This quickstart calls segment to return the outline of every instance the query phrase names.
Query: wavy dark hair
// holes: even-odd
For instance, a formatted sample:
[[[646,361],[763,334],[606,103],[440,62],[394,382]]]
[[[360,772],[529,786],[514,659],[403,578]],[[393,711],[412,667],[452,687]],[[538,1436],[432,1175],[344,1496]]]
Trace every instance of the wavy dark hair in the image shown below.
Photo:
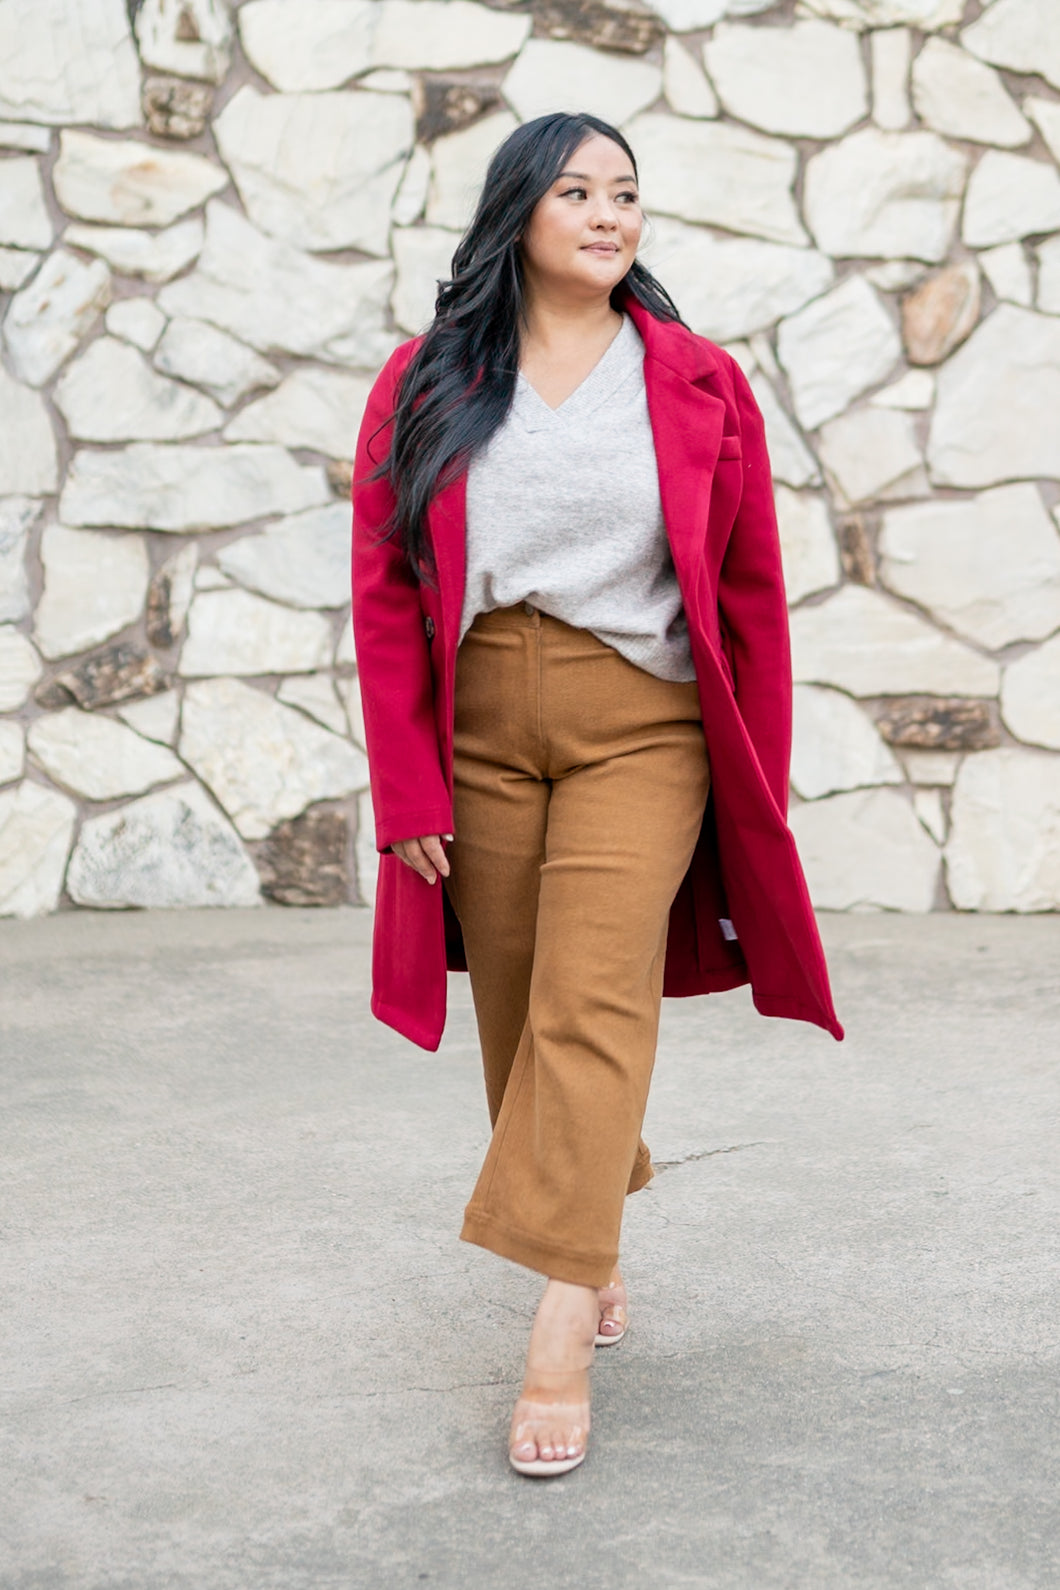
[[[590,114],[553,114],[538,117],[514,130],[491,157],[474,218],[452,257],[451,278],[439,284],[434,318],[405,373],[397,395],[390,452],[375,474],[390,479],[396,498],[394,511],[382,532],[384,539],[396,536],[418,579],[433,584],[434,568],[427,530],[427,510],[434,495],[465,469],[473,454],[488,442],[508,414],[515,388],[524,311],[524,287],[520,240],[537,203],[547,193],[576,149],[588,138],[599,134],[620,146],[638,173],[633,151],[618,129]],[[610,297],[616,309],[632,297],[660,321],[681,321],[672,299],[641,262],[636,260]]]

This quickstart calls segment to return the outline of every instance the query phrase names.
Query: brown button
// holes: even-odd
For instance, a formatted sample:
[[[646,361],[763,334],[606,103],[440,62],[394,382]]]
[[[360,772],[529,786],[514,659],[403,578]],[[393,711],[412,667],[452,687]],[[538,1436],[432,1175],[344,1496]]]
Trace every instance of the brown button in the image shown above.
[[[425,630],[428,641],[433,640],[435,633],[435,625],[433,619],[428,615],[425,619]]]
[[[536,610],[534,606],[528,601],[524,601],[524,610],[527,615],[533,616]]]

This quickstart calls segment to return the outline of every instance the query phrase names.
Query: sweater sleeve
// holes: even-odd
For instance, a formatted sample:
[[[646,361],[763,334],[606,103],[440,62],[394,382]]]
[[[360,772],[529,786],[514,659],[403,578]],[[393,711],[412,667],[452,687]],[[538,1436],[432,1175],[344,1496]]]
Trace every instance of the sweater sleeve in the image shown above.
[[[762,417],[744,374],[733,360],[732,369],[743,456],[742,495],[719,577],[719,612],[729,640],[735,678],[735,699],[770,789],[781,813],[786,815],[792,722],[792,682],[788,620],[771,475]]]
[[[435,717],[433,676],[418,583],[395,538],[382,539],[380,533],[392,510],[395,496],[387,478],[369,478],[387,455],[396,392],[411,351],[408,344],[391,356],[372,389],[359,433],[353,474],[352,619],[364,716],[377,849],[384,852],[397,840],[453,831],[452,804],[441,761]]]

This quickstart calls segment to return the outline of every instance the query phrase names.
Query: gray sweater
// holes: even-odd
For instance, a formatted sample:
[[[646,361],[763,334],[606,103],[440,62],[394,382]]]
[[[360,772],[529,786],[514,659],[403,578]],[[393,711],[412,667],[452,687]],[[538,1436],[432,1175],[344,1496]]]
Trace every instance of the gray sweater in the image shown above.
[[[575,627],[587,629],[637,666],[663,679],[688,682],[695,678],[683,608],[662,515],[657,469],[643,376],[643,342],[628,315],[618,335],[580,387],[553,411],[520,373],[508,418],[470,465],[467,483],[467,575],[459,638],[463,639],[476,614],[526,601]]]

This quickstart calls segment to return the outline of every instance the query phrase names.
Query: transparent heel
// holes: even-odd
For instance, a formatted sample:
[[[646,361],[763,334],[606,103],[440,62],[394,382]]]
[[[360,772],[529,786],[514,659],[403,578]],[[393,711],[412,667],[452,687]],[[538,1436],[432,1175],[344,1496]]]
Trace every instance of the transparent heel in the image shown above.
[[[570,1471],[585,1460],[590,1424],[589,1367],[555,1372],[535,1367],[532,1361],[528,1361],[523,1391],[514,1409],[509,1444],[509,1463],[519,1474],[535,1477],[554,1477]]]

